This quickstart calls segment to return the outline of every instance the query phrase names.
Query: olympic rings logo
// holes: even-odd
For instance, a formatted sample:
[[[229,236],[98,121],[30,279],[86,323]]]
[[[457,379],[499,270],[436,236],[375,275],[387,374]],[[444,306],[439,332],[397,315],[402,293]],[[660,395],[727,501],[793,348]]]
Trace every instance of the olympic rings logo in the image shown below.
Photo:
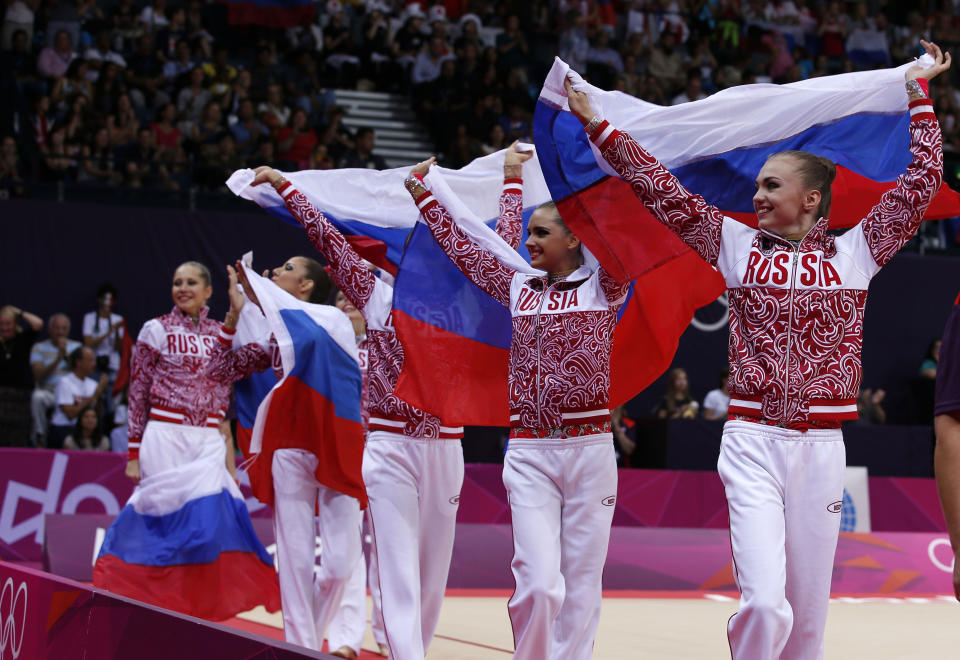
[[[0,660],[7,660],[6,650],[10,649],[12,660],[19,658],[23,641],[25,629],[27,608],[27,585],[23,581],[15,590],[13,578],[8,577],[0,593]],[[22,595],[22,608],[21,604],[21,593]]]

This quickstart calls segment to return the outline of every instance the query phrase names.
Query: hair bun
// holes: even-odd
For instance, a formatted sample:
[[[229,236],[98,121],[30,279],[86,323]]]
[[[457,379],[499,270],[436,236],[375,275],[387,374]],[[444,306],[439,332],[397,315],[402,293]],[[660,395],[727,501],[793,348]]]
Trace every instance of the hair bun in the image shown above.
[[[821,164],[827,172],[827,184],[831,183],[835,180],[836,174],[836,164],[831,160],[827,158],[823,157],[818,157],[818,159]]]

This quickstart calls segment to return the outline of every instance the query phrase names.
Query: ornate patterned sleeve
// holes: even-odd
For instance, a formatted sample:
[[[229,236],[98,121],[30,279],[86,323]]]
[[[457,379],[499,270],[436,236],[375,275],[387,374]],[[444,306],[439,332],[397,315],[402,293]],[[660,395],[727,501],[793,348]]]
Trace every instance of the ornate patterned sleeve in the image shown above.
[[[505,265],[491,253],[477,245],[457,224],[428,190],[414,196],[417,206],[436,240],[449,257],[467,277],[504,306],[509,307],[511,283],[515,271]]]
[[[598,272],[599,283],[610,305],[616,308],[623,304],[625,300],[630,286],[630,282],[624,283],[613,278],[601,265]]]
[[[325,257],[331,266],[331,274],[336,284],[356,308],[362,312],[373,292],[376,279],[363,260],[353,249],[342,235],[307,198],[288,181],[278,191],[290,213],[304,227],[311,242]]]
[[[590,137],[608,163],[632,187],[635,194],[653,216],[669,228],[711,265],[716,265],[720,248],[723,214],[715,207],[707,204],[702,196],[693,194],[684,188],[677,179],[648,152],[628,134],[615,129],[605,120],[595,128]]]
[[[878,266],[884,266],[916,232],[930,203],[943,182],[943,160],[941,131],[929,98],[910,101],[910,127],[912,160],[905,173],[898,177],[896,186],[885,193],[862,222],[862,230],[871,253]]]
[[[499,206],[499,214],[496,229],[497,234],[515,250],[519,247],[522,234],[523,184],[522,178],[505,178]]]
[[[149,321],[141,331],[133,351],[130,382],[128,393],[128,459],[135,460],[139,459],[139,447],[147,420],[150,406],[150,393],[157,364],[160,358],[160,351],[154,346],[153,335],[155,330],[152,326],[157,321]]]
[[[269,351],[257,341],[233,349],[233,341],[236,331],[222,326],[221,331],[211,351],[206,369],[206,375],[215,381],[226,384],[235,382],[246,378],[256,372],[264,371],[272,366],[272,361]]]

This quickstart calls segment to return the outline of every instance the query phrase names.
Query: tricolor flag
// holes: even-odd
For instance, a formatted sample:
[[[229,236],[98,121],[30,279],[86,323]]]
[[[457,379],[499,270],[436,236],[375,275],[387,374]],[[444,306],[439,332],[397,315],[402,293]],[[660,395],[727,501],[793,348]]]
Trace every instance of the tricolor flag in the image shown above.
[[[367,500],[361,474],[364,440],[361,416],[361,374],[354,330],[347,316],[334,307],[300,301],[245,265],[246,275],[263,311],[266,326],[275,340],[284,376],[277,382],[272,373],[257,374],[250,382],[236,389],[238,417],[241,427],[249,423],[249,412],[257,406],[250,434],[249,451],[258,467],[251,471],[251,485],[259,500],[272,505],[272,481],[269,477],[273,451],[280,448],[311,449],[319,459],[315,475],[319,483],[358,499],[364,508]],[[251,303],[243,308],[248,313],[259,313]],[[267,389],[271,379],[275,383]]]
[[[205,438],[200,452],[195,444],[176,446],[177,442],[193,442],[179,438],[161,438],[169,443],[165,451],[190,453],[196,457],[186,464],[147,475],[142,479],[106,534],[94,567],[94,585],[113,592],[193,616],[213,620],[223,620],[262,604],[271,612],[280,609],[279,589],[272,560],[253,529],[243,496],[225,466],[225,448],[222,440]]]
[[[300,25],[309,25],[316,17],[315,3],[311,0],[222,0],[227,6],[228,13],[227,18],[229,24],[234,26],[251,25],[256,25],[269,28],[288,28]]]

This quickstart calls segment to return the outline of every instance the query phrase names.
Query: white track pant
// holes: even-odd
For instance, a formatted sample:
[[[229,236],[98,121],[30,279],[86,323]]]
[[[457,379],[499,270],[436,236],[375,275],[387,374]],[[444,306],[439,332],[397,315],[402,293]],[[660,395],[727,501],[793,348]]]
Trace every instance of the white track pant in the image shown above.
[[[823,642],[834,559],[839,531],[845,467],[845,451],[841,431],[813,429],[803,432],[741,421],[729,421],[725,424],[718,467],[729,505],[731,542],[736,578],[742,594],[738,611],[728,622],[728,636],[734,660],[805,660],[823,658]]]
[[[464,472],[462,449],[460,440],[418,439],[376,430],[368,435],[363,458],[363,477],[367,492],[377,554],[382,609],[391,660],[423,660],[435,631],[445,591],[454,542],[456,518]]]
[[[569,439],[510,439],[502,476],[510,502],[514,544],[512,567],[517,589],[508,603],[516,648],[514,658],[518,660],[582,660],[591,658],[602,600],[602,573],[607,553],[617,488],[617,470],[612,435],[608,433]]]
[[[334,651],[346,645],[359,654],[361,649],[366,625],[366,604],[367,586],[369,581],[373,610],[371,621],[372,633],[377,644],[387,644],[383,626],[376,558],[375,545],[371,543],[369,571],[362,549],[341,601],[341,606],[330,624],[327,636],[329,649]],[[361,527],[361,540],[363,536]]]
[[[360,551],[359,523],[360,511],[358,500],[319,484],[314,475],[318,458],[310,452],[296,449],[281,449],[274,452],[272,466],[275,498],[274,509],[274,525],[278,548],[277,553],[285,638],[289,642],[315,650],[320,650],[325,631],[336,611]],[[319,535],[322,541],[322,558],[319,573],[315,575],[315,538],[314,513],[316,505],[319,515]]]

